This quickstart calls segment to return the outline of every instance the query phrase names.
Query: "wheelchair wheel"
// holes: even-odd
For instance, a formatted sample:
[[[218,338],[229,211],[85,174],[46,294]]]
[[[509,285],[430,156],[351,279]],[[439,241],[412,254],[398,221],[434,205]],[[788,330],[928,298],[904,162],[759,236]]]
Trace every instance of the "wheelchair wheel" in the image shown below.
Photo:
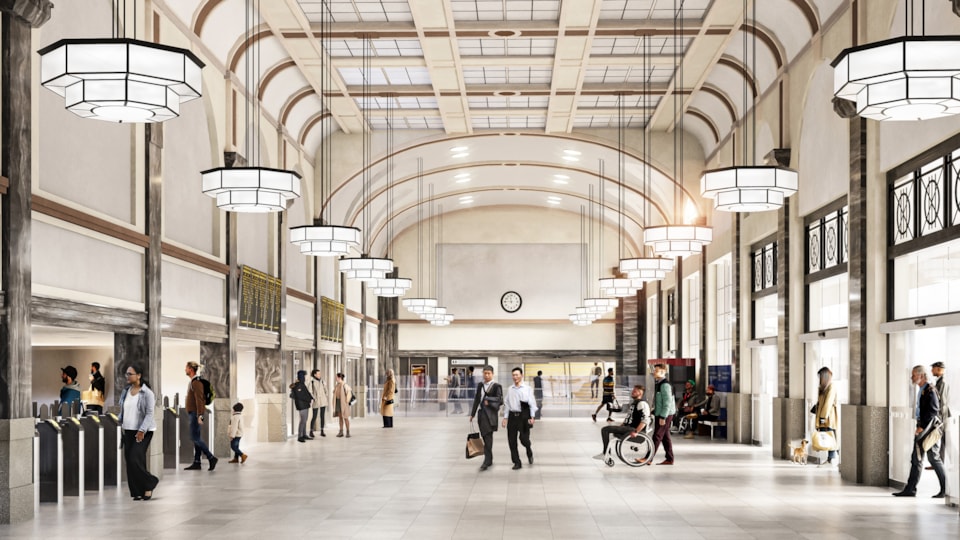
[[[636,437],[620,441],[616,448],[618,456],[623,462],[631,466],[637,467],[647,465],[652,461],[654,453],[654,445],[652,439],[643,432]],[[638,459],[646,461],[643,463],[637,463]]]
[[[609,467],[613,467],[615,463],[614,459],[611,457],[607,457],[604,462]]]

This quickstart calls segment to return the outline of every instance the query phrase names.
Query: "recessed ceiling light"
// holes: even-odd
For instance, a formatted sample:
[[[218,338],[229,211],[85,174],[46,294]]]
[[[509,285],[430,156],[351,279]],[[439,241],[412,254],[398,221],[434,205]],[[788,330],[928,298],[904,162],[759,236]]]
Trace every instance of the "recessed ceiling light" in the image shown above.
[[[566,180],[569,180],[570,178],[569,176],[561,174],[556,174],[555,173],[554,178]]]
[[[465,172],[466,173],[461,173],[454,176],[454,178],[463,178],[470,177],[471,175],[471,173]]]
[[[469,176],[467,177],[456,180],[456,183],[460,183],[461,184],[465,183],[470,182],[471,178]]]
[[[564,154],[572,156],[577,156],[581,155],[581,151],[571,150],[563,150]]]
[[[463,205],[464,204],[469,204],[475,201],[472,200],[474,199],[464,199],[459,201],[459,204]]]
[[[453,153],[462,152],[468,149],[468,147],[464,146],[459,146],[451,148],[450,147],[450,152],[455,152]]]
[[[560,204],[561,201],[559,200],[548,200],[547,202],[550,204]]]
[[[574,156],[568,155],[562,157],[563,160],[574,162],[579,161],[579,158]]]
[[[558,201],[562,200],[562,198],[558,196],[548,196],[547,199],[553,201]]]
[[[565,185],[569,183],[568,180],[563,179],[559,178],[555,178],[553,181],[554,183],[562,185]]]
[[[469,155],[470,154],[466,152],[462,152],[460,153],[454,154],[450,157],[456,158],[465,157]]]
[[[459,199],[460,201],[471,200],[473,199],[473,196],[471,195],[460,196]]]

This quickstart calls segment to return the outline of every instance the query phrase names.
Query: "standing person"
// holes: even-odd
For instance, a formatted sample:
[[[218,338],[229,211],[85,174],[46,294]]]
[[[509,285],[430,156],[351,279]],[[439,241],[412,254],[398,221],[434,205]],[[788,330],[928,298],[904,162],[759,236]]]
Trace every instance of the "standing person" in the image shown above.
[[[646,388],[641,385],[635,385],[631,393],[632,400],[625,411],[625,417],[622,425],[612,425],[603,427],[601,431],[603,450],[600,454],[594,456],[594,459],[602,460],[606,457],[610,436],[614,435],[620,439],[632,438],[645,431],[650,415],[649,405],[642,399]]]
[[[536,401],[537,409],[535,417],[537,420],[541,419],[541,414],[543,398],[543,386],[542,371],[538,371],[536,376],[533,378],[534,388],[534,396]]]
[[[201,455],[206,456],[208,461],[208,470],[213,472],[219,459],[213,455],[202,438],[200,427],[203,425],[206,408],[204,388],[198,373],[202,367],[196,362],[192,361],[186,363],[185,373],[190,379],[186,396],[186,410],[188,414],[191,438],[195,449],[194,462],[183,470],[201,470]]]
[[[673,417],[676,412],[676,404],[672,387],[670,383],[666,378],[667,368],[666,364],[656,364],[654,367],[655,389],[654,405],[655,431],[653,439],[654,443],[654,456],[662,443],[665,450],[665,459],[658,465],[674,465],[674,456],[670,431]]]
[[[602,369],[596,361],[594,365],[591,376],[591,380],[590,384],[591,388],[591,399],[596,399],[598,396],[598,387],[600,379],[602,375]]]
[[[311,405],[314,399],[306,385],[306,370],[298,370],[296,375],[298,379],[290,385],[290,396],[299,415],[298,434],[298,442],[306,442],[307,438],[307,422]]]
[[[946,442],[948,439],[948,427],[949,419],[952,415],[950,409],[950,388],[945,379],[944,372],[944,363],[940,361],[931,364],[931,372],[933,376],[938,377],[934,388],[937,392],[940,404],[940,416],[942,423],[942,436],[940,446],[940,455],[941,463],[945,463],[945,454]],[[933,466],[928,466],[926,470],[932,470]]]
[[[141,368],[131,365],[125,371],[127,385],[121,395],[119,404],[120,410],[118,420],[122,430],[122,444],[127,470],[127,480],[131,497],[135,500],[150,500],[159,480],[147,470],[147,452],[156,427],[154,415],[155,396],[144,380]]]
[[[106,381],[100,371],[100,362],[92,362],[90,370],[90,385],[91,399],[86,405],[87,412],[98,414],[102,413],[105,396],[105,389]]]
[[[383,418],[383,428],[393,428],[393,422],[395,398],[397,392],[393,369],[388,369],[387,371],[380,402],[380,413]]]
[[[231,449],[234,453],[234,458],[227,463],[244,463],[249,457],[240,450],[239,444],[243,434],[243,427],[242,412],[244,408],[243,404],[239,402],[232,407],[233,411],[228,428],[228,438],[230,438]]]
[[[60,416],[71,416],[73,411],[73,403],[81,404],[81,392],[80,387],[76,380],[78,373],[75,367],[69,365],[61,369],[61,378],[63,385],[60,391]]]
[[[514,465],[513,470],[522,468],[517,441],[518,436],[521,444],[525,447],[529,464],[533,464],[534,460],[530,438],[530,430],[534,423],[537,410],[537,405],[531,388],[523,382],[523,373],[521,368],[515,367],[512,371],[512,377],[514,384],[507,389],[504,414],[502,425],[508,429],[508,443],[511,453],[511,458]]]
[[[492,465],[493,434],[498,428],[499,411],[503,401],[503,394],[501,385],[493,381],[494,370],[492,366],[486,365],[483,369],[483,381],[477,385],[474,401],[471,410],[470,423],[479,412],[478,425],[484,444],[484,461],[479,470],[484,471]]]
[[[601,402],[592,416],[593,421],[596,422],[597,413],[606,405],[609,404],[607,422],[613,422],[612,415],[612,408],[615,396],[615,386],[614,369],[609,367],[608,371],[608,375],[603,379],[602,394]]]
[[[818,372],[819,380],[818,401],[814,410],[816,426],[816,431],[824,431],[831,432],[835,441],[839,442],[839,438],[837,434],[838,424],[838,418],[837,395],[832,383],[832,371],[827,367],[822,367]],[[837,450],[829,450],[826,466],[832,466],[838,453]]]
[[[321,437],[325,437],[324,426],[325,428],[325,413],[326,407],[329,402],[329,398],[326,386],[321,377],[321,373],[319,369],[314,369],[311,373],[308,389],[313,399],[311,406],[312,408],[312,417],[309,434],[307,438],[312,439],[317,428],[318,412],[319,414],[319,431]]]
[[[474,366],[468,366],[467,371],[465,383],[466,388],[467,392],[467,398],[472,402],[474,398],[476,392],[477,382],[474,373]]]
[[[459,399],[459,377],[456,368],[451,369],[451,373],[448,379],[448,400],[453,403],[453,407],[452,414],[459,414],[463,413]]]
[[[939,397],[933,386],[929,384],[926,369],[923,365],[918,365],[913,368],[910,381],[920,389],[917,395],[915,411],[916,422],[914,443],[911,454],[911,468],[908,482],[902,491],[893,493],[896,497],[915,497],[917,486],[922,470],[923,452],[923,441],[931,431],[938,428],[940,409]],[[945,472],[939,454],[939,446],[943,441],[937,441],[926,451],[927,459],[932,466],[939,480],[940,490],[932,498],[945,498],[946,479]]]
[[[345,381],[345,375],[342,373],[337,373],[335,386],[333,394],[333,416],[338,418],[340,430],[337,437],[343,437],[350,438],[350,401],[353,395],[352,389]],[[344,435],[344,425],[346,425],[346,431]]]

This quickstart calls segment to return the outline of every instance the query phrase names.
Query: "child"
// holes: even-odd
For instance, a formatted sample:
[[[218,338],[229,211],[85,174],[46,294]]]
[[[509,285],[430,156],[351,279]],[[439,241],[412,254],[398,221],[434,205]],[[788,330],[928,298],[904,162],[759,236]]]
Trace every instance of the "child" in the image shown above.
[[[233,411],[228,429],[228,436],[231,442],[231,448],[234,453],[234,458],[227,463],[246,463],[248,456],[240,450],[239,446],[241,437],[243,436],[243,425],[242,418],[243,404],[238,402],[233,407]]]

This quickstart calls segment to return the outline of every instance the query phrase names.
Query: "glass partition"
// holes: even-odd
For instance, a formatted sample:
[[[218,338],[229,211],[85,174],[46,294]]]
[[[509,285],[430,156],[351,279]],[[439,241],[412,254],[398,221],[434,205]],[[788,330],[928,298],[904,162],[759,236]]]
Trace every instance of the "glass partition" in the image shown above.
[[[900,319],[928,315],[960,311],[960,239],[958,239],[897,257],[894,261],[894,285],[893,289],[894,319]]]

